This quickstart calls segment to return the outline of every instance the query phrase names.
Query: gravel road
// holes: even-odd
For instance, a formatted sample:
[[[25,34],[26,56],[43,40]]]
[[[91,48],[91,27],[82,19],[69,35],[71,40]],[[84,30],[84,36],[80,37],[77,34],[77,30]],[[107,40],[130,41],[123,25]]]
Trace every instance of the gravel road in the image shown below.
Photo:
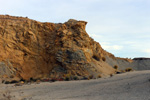
[[[0,85],[0,100],[150,100],[150,70],[145,70],[147,71],[138,71],[130,72],[122,74],[119,74],[112,77],[97,79],[92,80],[72,81],[57,82],[51,83],[47,82],[38,84],[25,85],[16,87],[12,84],[7,85],[3,84]]]

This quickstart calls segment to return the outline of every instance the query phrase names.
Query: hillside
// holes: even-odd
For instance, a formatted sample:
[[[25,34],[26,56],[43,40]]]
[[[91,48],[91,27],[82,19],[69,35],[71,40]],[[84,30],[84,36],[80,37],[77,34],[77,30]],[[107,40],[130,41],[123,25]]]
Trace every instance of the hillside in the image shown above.
[[[30,79],[53,78],[60,78],[68,76],[77,76],[81,78],[83,77],[87,77],[91,76],[91,78],[101,77],[110,75],[116,73],[116,71],[113,67],[117,65],[119,70],[123,70],[129,67],[131,67],[136,70],[141,70],[149,69],[149,61],[141,68],[139,62],[139,60],[121,58],[116,57],[112,54],[106,51],[101,47],[99,43],[93,40],[87,33],[85,29],[87,22],[83,21],[79,21],[71,19],[64,23],[58,23],[40,22],[26,18],[22,17],[17,17],[6,15],[0,15],[0,78],[12,78],[14,77],[18,79],[28,80]],[[141,62],[146,60],[140,60]]]
[[[27,18],[19,17],[15,17],[7,15],[1,15],[0,18],[0,72],[1,70],[0,77],[6,76],[4,77],[16,76],[23,79],[28,80],[31,78],[36,78],[57,77],[61,77],[66,75],[89,76],[91,75],[97,77],[95,76],[102,75],[102,76],[109,75],[115,73],[115,70],[108,64],[103,60],[104,56],[107,55],[114,57],[113,55],[109,53],[102,49],[98,42],[96,42],[86,33],[85,29],[87,22],[83,21],[79,21],[71,19],[64,23],[50,23],[46,22],[44,23],[33,20]]]
[[[113,66],[117,65],[119,70],[123,70],[127,68],[132,68],[134,70],[140,70],[138,71],[143,70],[150,70],[150,58],[133,58],[132,60],[130,59],[116,58],[115,59],[108,56],[106,56],[106,61],[109,65],[113,67]]]
[[[132,63],[129,65],[135,70],[150,70],[150,58],[134,58]]]

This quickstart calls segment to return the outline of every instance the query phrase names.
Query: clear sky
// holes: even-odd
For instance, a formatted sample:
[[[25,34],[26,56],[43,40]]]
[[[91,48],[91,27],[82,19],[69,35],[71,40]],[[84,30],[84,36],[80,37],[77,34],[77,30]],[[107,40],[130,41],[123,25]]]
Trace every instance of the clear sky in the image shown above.
[[[87,21],[88,23],[86,29],[88,34],[97,41],[101,44],[104,49],[112,53],[116,56],[121,57],[126,57],[130,58],[139,57],[150,57],[150,0],[0,0],[0,14],[7,14],[15,16],[21,16],[26,17],[37,20],[37,21],[46,22],[53,22],[57,23],[61,22],[61,23],[65,22],[69,19],[74,19]]]

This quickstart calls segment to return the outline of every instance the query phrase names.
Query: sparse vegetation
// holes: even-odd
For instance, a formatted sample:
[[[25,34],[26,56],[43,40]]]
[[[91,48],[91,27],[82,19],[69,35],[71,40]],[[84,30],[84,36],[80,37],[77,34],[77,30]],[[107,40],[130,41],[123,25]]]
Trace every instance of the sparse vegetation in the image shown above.
[[[73,79],[75,80],[79,80],[78,76],[74,76]]]
[[[118,69],[118,66],[116,65],[114,65],[114,69]]]
[[[70,81],[70,77],[66,76],[68,77],[65,77],[65,81]]]
[[[66,74],[65,77],[65,81],[70,81],[71,79],[71,74]]]
[[[106,58],[104,57],[101,58],[103,59],[101,60],[106,61]]]
[[[125,71],[128,72],[129,72],[134,70],[131,68],[126,68]]]
[[[98,75],[97,78],[102,78],[102,76],[100,75]]]
[[[89,79],[93,79],[94,77],[95,76],[91,75],[90,74]]]
[[[110,74],[110,77],[114,76],[112,75],[114,74]]]
[[[120,71],[116,71],[116,74],[121,74],[123,72]]]

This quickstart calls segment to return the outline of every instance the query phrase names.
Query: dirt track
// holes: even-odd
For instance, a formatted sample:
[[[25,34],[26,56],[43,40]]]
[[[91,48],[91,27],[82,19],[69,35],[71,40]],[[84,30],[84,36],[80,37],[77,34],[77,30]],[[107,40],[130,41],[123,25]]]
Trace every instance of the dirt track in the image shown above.
[[[150,100],[150,80],[149,82],[150,76],[150,71],[148,70],[146,71],[138,71],[117,75],[116,75],[110,78],[105,78],[93,80],[74,81],[64,82],[44,83],[36,84],[26,85],[15,87],[13,86],[15,85],[7,85],[1,84],[0,87],[0,92],[1,98],[5,97],[1,95],[5,94],[6,96],[5,98],[10,96],[11,100],[21,100],[19,99],[26,100]],[[5,99],[0,99],[0,100],[4,100]]]

